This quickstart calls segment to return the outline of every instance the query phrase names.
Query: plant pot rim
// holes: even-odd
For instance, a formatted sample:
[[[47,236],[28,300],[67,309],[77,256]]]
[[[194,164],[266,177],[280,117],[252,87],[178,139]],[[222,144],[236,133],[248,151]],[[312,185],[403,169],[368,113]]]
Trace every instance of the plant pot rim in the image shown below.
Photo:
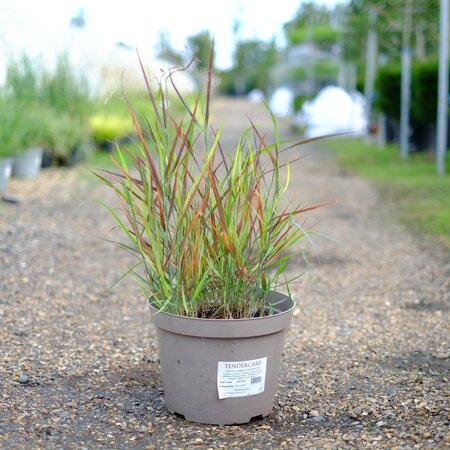
[[[43,152],[43,148],[38,146],[31,146],[25,148],[21,151],[16,154],[15,156],[20,158],[21,157],[32,157],[41,156]]]
[[[187,335],[195,337],[228,338],[250,337],[252,336],[270,334],[278,332],[286,328],[290,322],[296,303],[293,299],[286,294],[276,291],[271,291],[270,293],[273,299],[273,304],[279,306],[279,311],[274,314],[269,316],[238,319],[224,319],[202,318],[183,316],[160,311],[150,304],[152,321],[157,327],[173,333]]]

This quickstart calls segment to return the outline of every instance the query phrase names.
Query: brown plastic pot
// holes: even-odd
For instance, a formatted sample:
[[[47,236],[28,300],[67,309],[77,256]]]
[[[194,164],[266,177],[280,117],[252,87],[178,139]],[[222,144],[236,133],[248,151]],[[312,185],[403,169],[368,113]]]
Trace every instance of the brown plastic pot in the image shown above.
[[[166,405],[169,412],[181,414],[188,420],[196,422],[221,425],[246,423],[255,417],[268,415],[272,411],[284,340],[284,334],[290,323],[295,303],[291,298],[282,293],[272,292],[270,298],[275,314],[266,317],[234,320],[190,318],[159,312],[151,306],[152,320],[157,330],[160,360]]]

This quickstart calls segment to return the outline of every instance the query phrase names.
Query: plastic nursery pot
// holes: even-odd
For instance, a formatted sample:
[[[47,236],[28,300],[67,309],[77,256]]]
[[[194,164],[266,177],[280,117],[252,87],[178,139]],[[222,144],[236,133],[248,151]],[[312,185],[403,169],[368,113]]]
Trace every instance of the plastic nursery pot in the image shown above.
[[[11,158],[0,158],[0,193],[4,192],[6,190],[8,183],[9,179],[11,176],[12,171],[13,159]]]
[[[16,177],[22,177],[27,178],[36,176],[39,172],[42,162],[43,154],[43,150],[40,148],[31,148],[21,153],[14,158],[13,168],[12,175]]]
[[[270,316],[246,319],[212,319],[190,318],[159,312],[151,306],[152,321],[156,327],[162,376],[167,409],[171,412],[181,414],[188,420],[196,422],[221,425],[246,423],[255,417],[268,415],[272,411],[284,340],[284,334],[290,323],[295,304],[291,298],[284,294],[272,291],[270,301],[273,306],[274,314]]]

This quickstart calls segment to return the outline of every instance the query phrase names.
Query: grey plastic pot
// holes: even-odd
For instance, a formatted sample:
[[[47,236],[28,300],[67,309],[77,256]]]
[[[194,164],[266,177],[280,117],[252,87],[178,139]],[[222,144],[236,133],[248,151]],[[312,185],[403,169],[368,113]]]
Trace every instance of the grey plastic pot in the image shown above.
[[[16,156],[14,159],[12,175],[16,177],[21,177],[28,178],[36,176],[39,172],[42,163],[43,151],[41,148],[31,148]]]
[[[11,158],[0,158],[0,193],[6,191],[9,179],[10,179],[12,171],[13,159]]]
[[[284,340],[284,334],[290,323],[295,304],[291,298],[282,293],[272,292],[270,300],[273,306],[275,314],[266,317],[234,320],[190,318],[159,312],[151,306],[152,319],[157,331],[160,360],[166,405],[169,412],[181,414],[188,420],[196,422],[221,425],[246,423],[255,417],[268,415],[272,411]]]

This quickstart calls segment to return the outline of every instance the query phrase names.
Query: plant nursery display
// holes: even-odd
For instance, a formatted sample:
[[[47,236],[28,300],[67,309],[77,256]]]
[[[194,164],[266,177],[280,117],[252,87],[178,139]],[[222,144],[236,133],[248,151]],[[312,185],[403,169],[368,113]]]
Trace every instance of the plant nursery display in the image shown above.
[[[192,100],[186,99],[173,81],[174,69],[167,72],[161,80],[151,79],[140,62],[148,93],[149,111],[143,117],[129,104],[130,113],[138,139],[135,151],[118,149],[115,159],[116,171],[95,171],[96,176],[117,194],[118,207],[103,203],[113,216],[126,241],[114,243],[134,255],[136,263],[126,272],[139,283],[150,306],[152,321],[156,327],[167,410],[183,415],[188,420],[219,425],[249,422],[252,417],[268,415],[272,410],[285,332],[290,322],[295,304],[290,294],[287,277],[289,263],[298,256],[298,243],[308,234],[299,218],[320,205],[289,207],[285,196],[290,180],[290,165],[280,163],[280,153],[301,144],[280,141],[276,121],[272,115],[274,141],[269,143],[251,119],[243,128],[234,148],[224,147],[220,138],[227,130],[211,125],[210,114],[212,75],[212,51],[205,92]]]
[[[9,177],[11,175],[24,177],[35,176],[38,172],[40,168],[42,159],[42,150],[40,146],[42,143],[44,125],[41,119],[41,110],[7,98],[0,93],[0,118],[1,122],[0,133],[0,157],[6,158],[2,161],[2,166]]]
[[[5,81],[0,90],[0,117],[2,121],[2,127],[0,131],[1,153],[14,157],[13,175],[25,177],[36,175],[41,166],[44,155],[44,165],[68,165],[78,158],[90,136],[88,118],[92,109],[93,101],[87,81],[69,62],[67,55],[63,54],[58,56],[53,71],[48,71],[38,60],[34,60],[24,54],[18,58],[8,61]]]

